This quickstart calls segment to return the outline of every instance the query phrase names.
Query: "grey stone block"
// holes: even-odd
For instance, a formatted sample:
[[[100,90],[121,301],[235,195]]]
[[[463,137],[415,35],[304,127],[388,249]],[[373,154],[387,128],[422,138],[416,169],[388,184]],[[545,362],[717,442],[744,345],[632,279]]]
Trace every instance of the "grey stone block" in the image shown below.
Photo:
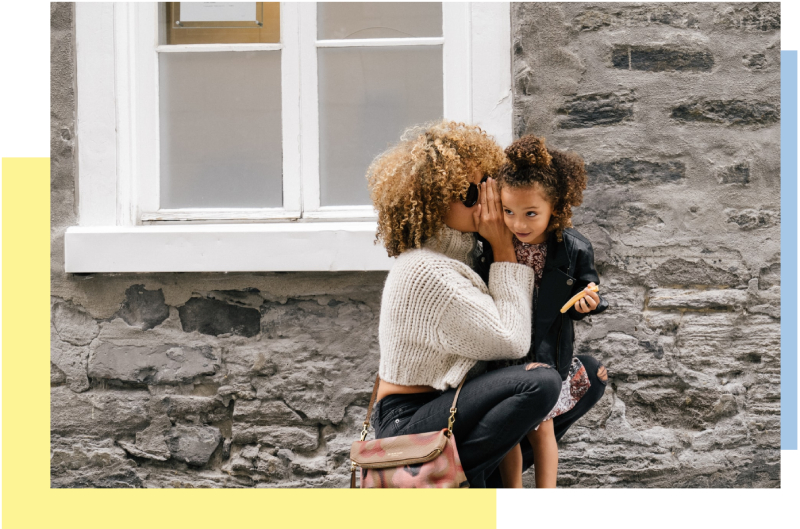
[[[138,449],[148,454],[153,458],[163,458],[165,461],[170,455],[169,449],[166,443],[166,438],[172,425],[171,421],[166,416],[160,416],[152,420],[149,426],[143,430],[136,433],[136,440],[135,444]]]
[[[160,324],[169,317],[169,307],[166,305],[164,295],[161,289],[157,290],[146,290],[143,284],[137,284],[128,288],[125,293],[126,298],[117,315],[123,319],[128,325],[140,327],[143,330],[151,329]]]
[[[147,473],[138,469],[135,462],[126,457],[125,452],[113,443],[112,439],[103,439],[99,440],[78,435],[63,437],[55,435],[50,440],[50,467],[52,488],[139,488],[144,486]]]
[[[712,70],[714,63],[713,54],[707,50],[672,46],[615,45],[612,50],[611,57],[611,63],[614,68],[655,72],[675,71],[682,72],[691,71],[695,72]]]
[[[170,430],[166,443],[174,459],[193,465],[205,465],[222,440],[222,436],[218,428],[209,426],[179,425]]]
[[[748,294],[746,290],[726,289],[711,290],[657,289],[652,289],[649,294],[647,305],[649,309],[674,310],[740,310],[748,302]]]
[[[55,364],[51,362],[50,366],[51,370],[50,382],[52,386],[60,385],[66,382],[67,378],[64,372]]]
[[[313,477],[322,476],[328,473],[330,469],[329,469],[325,458],[319,457],[311,459],[296,459],[291,463],[290,468],[293,475],[299,477]]]
[[[619,397],[625,401],[627,407],[626,418],[635,429],[639,430],[655,424],[666,428],[681,429],[703,429],[715,424],[721,413],[727,416],[728,410],[717,411],[715,407],[723,394],[709,387],[683,386],[677,377],[665,377],[641,381],[631,384],[627,384],[619,389]]]
[[[559,127],[563,129],[584,128],[617,124],[626,121],[632,120],[634,103],[636,99],[634,92],[629,90],[623,90],[615,92],[593,93],[571,97],[557,110],[557,114],[563,116],[559,122]]]
[[[613,29],[627,27],[668,26],[682,28],[697,28],[699,24],[697,17],[693,14],[681,9],[678,5],[651,4],[643,6],[639,5],[628,5],[622,8],[613,7],[609,8],[592,6],[591,8],[580,12],[572,21],[573,28],[578,31],[595,31],[607,28]],[[578,4],[582,6],[587,4]]]
[[[251,400],[256,398],[256,393],[253,387],[249,382],[222,386],[218,387],[218,394],[221,398],[226,406],[227,406],[230,400],[234,398],[246,400]]]
[[[725,208],[724,213],[727,217],[727,222],[734,224],[743,230],[750,230],[775,226],[780,224],[780,214],[774,211],[761,209],[756,210],[751,208],[740,210],[732,208]]]
[[[749,31],[759,31],[763,32],[780,30],[781,24],[780,2],[772,2],[770,3],[760,3],[733,7],[737,4],[721,4],[716,13],[715,19],[715,23],[729,29],[737,29]]]
[[[290,408],[282,401],[268,401],[255,400],[251,401],[236,401],[233,414],[233,420],[239,424],[258,425],[293,425],[302,424],[303,420],[295,411]]]
[[[87,345],[99,334],[99,327],[97,323],[85,310],[70,303],[60,301],[53,304],[51,312],[52,324],[60,340],[75,346],[82,346]]]
[[[598,214],[594,220],[601,227],[612,228],[621,233],[645,227],[654,227],[665,224],[656,211],[657,207],[645,204],[628,203],[615,208],[593,208],[598,210]],[[593,206],[598,204],[593,202]]]
[[[722,286],[735,287],[743,284],[738,275],[730,271],[709,264],[704,260],[690,261],[679,258],[671,258],[662,263],[650,273],[649,278],[660,286]]]
[[[290,471],[288,467],[281,459],[266,452],[259,452],[255,461],[255,470],[266,477],[274,479],[282,479],[288,477]]]
[[[738,99],[718,100],[701,99],[680,104],[674,107],[671,112],[671,118],[682,123],[698,122],[740,126],[767,126],[777,123],[780,119],[780,110],[779,105],[766,101],[751,101]]]
[[[87,371],[87,365],[89,354],[89,346],[76,346],[61,340],[60,336],[55,331],[55,326],[51,324],[51,366],[55,366],[55,370],[51,369],[51,382],[61,383],[66,382],[71,390],[77,392],[87,391],[90,387]]]
[[[292,450],[307,451],[315,450],[319,445],[319,436],[317,428],[301,427],[265,426],[248,426],[234,422],[232,441],[236,444],[254,444],[259,443],[266,446],[285,448]]]
[[[756,71],[765,69],[768,65],[768,61],[764,53],[748,53],[742,57],[742,62],[748,69]]]
[[[582,342],[576,348],[582,354],[589,354],[602,362],[612,377],[621,377],[626,379],[632,376],[672,376],[672,371],[665,356],[664,346],[657,338],[645,339],[621,332],[613,331],[601,338]],[[675,341],[668,337],[663,337],[660,341],[668,343]]]
[[[632,183],[661,184],[677,182],[685,178],[685,163],[678,161],[659,162],[644,160],[634,160],[627,157],[607,162],[594,162],[586,165],[587,174],[590,185],[601,184],[628,184]]]
[[[177,421],[191,422],[197,424],[222,422],[230,419],[230,411],[219,396],[209,397],[190,395],[167,395],[162,398],[164,409],[167,414],[172,420]]]
[[[157,453],[152,453],[141,450],[133,443],[122,441],[118,441],[118,444],[129,454],[136,457],[158,461],[167,461],[169,458],[169,451],[164,455]]]
[[[230,305],[259,309],[265,299],[261,295],[259,290],[255,288],[250,287],[239,290],[225,290],[209,291],[199,292],[206,298],[218,300]]]
[[[216,336],[224,334],[231,334],[249,337],[256,336],[260,331],[260,315],[257,309],[250,308],[233,305],[214,299],[192,298],[178,309],[183,330],[187,332],[197,331],[201,333]]]
[[[768,316],[760,314],[748,314],[746,318],[740,313],[732,312],[698,312],[688,311],[683,314],[676,338],[680,366],[699,374],[714,377],[714,384],[709,385],[713,389],[725,379],[725,383],[744,377],[746,373],[773,374],[779,373],[780,340],[780,322]],[[714,354],[723,350],[726,354]],[[688,380],[688,374],[682,377]]]
[[[154,346],[120,345],[103,341],[93,350],[88,363],[89,376],[93,378],[152,384],[165,384],[191,381],[195,376],[215,374],[220,365],[220,356],[209,346],[190,346],[166,343]]]
[[[142,390],[94,390],[83,393],[75,393],[65,386],[51,387],[51,434],[66,435],[80,435],[96,438],[117,438],[124,435],[131,435],[147,426],[149,421],[147,407],[150,400],[149,392]]]
[[[763,268],[759,272],[758,289],[767,289],[774,286],[780,286],[781,282],[781,263],[771,263],[770,265]]]
[[[739,184],[746,185],[750,183],[750,167],[748,162],[742,162],[725,168],[719,172],[719,183],[724,184]]]

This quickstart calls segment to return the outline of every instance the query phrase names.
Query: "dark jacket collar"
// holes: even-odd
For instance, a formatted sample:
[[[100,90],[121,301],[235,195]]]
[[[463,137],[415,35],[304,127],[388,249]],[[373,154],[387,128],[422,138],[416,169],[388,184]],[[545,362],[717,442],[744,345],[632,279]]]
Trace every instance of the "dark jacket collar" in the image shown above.
[[[550,232],[547,242],[547,252],[544,270],[548,270],[554,267],[565,270],[569,270],[571,262],[566,246],[566,233],[561,242],[557,242],[555,232]]]

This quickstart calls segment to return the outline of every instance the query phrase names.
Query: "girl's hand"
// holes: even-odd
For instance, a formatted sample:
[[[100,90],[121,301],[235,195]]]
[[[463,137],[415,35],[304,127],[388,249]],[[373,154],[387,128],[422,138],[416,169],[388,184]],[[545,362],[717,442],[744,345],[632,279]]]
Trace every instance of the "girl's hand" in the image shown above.
[[[574,306],[577,312],[583,313],[587,313],[595,309],[600,304],[599,294],[588,289],[596,284],[591,281],[584,290],[587,292],[585,296],[577,302]]]
[[[490,178],[485,182],[481,184],[480,201],[474,214],[475,223],[479,234],[487,240],[492,247],[496,261],[504,261],[517,262],[512,241],[512,233],[505,224],[503,216],[503,211],[497,184],[494,179]]]

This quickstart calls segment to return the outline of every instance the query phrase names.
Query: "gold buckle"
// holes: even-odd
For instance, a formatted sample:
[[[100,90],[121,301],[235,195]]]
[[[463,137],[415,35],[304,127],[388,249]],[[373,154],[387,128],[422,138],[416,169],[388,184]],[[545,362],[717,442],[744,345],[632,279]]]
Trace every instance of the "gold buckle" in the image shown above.
[[[448,433],[452,433],[453,426],[455,421],[455,416],[457,409],[458,408],[450,408],[450,415],[448,421]]]
[[[361,436],[360,440],[364,442],[368,434],[368,423],[365,421],[363,425],[363,430],[362,428]]]

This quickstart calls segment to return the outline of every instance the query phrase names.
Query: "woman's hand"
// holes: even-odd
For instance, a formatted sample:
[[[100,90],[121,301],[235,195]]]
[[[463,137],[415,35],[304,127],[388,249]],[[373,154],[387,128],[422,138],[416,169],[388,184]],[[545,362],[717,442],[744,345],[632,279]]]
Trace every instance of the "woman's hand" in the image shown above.
[[[487,240],[492,247],[495,262],[517,262],[512,240],[512,233],[507,227],[504,221],[503,210],[495,179],[489,178],[487,182],[481,183],[480,201],[474,214],[475,224],[479,234]]]
[[[595,309],[599,305],[600,301],[599,294],[588,289],[596,284],[591,281],[584,290],[586,290],[586,295],[574,305],[576,311],[582,313],[587,313]]]

